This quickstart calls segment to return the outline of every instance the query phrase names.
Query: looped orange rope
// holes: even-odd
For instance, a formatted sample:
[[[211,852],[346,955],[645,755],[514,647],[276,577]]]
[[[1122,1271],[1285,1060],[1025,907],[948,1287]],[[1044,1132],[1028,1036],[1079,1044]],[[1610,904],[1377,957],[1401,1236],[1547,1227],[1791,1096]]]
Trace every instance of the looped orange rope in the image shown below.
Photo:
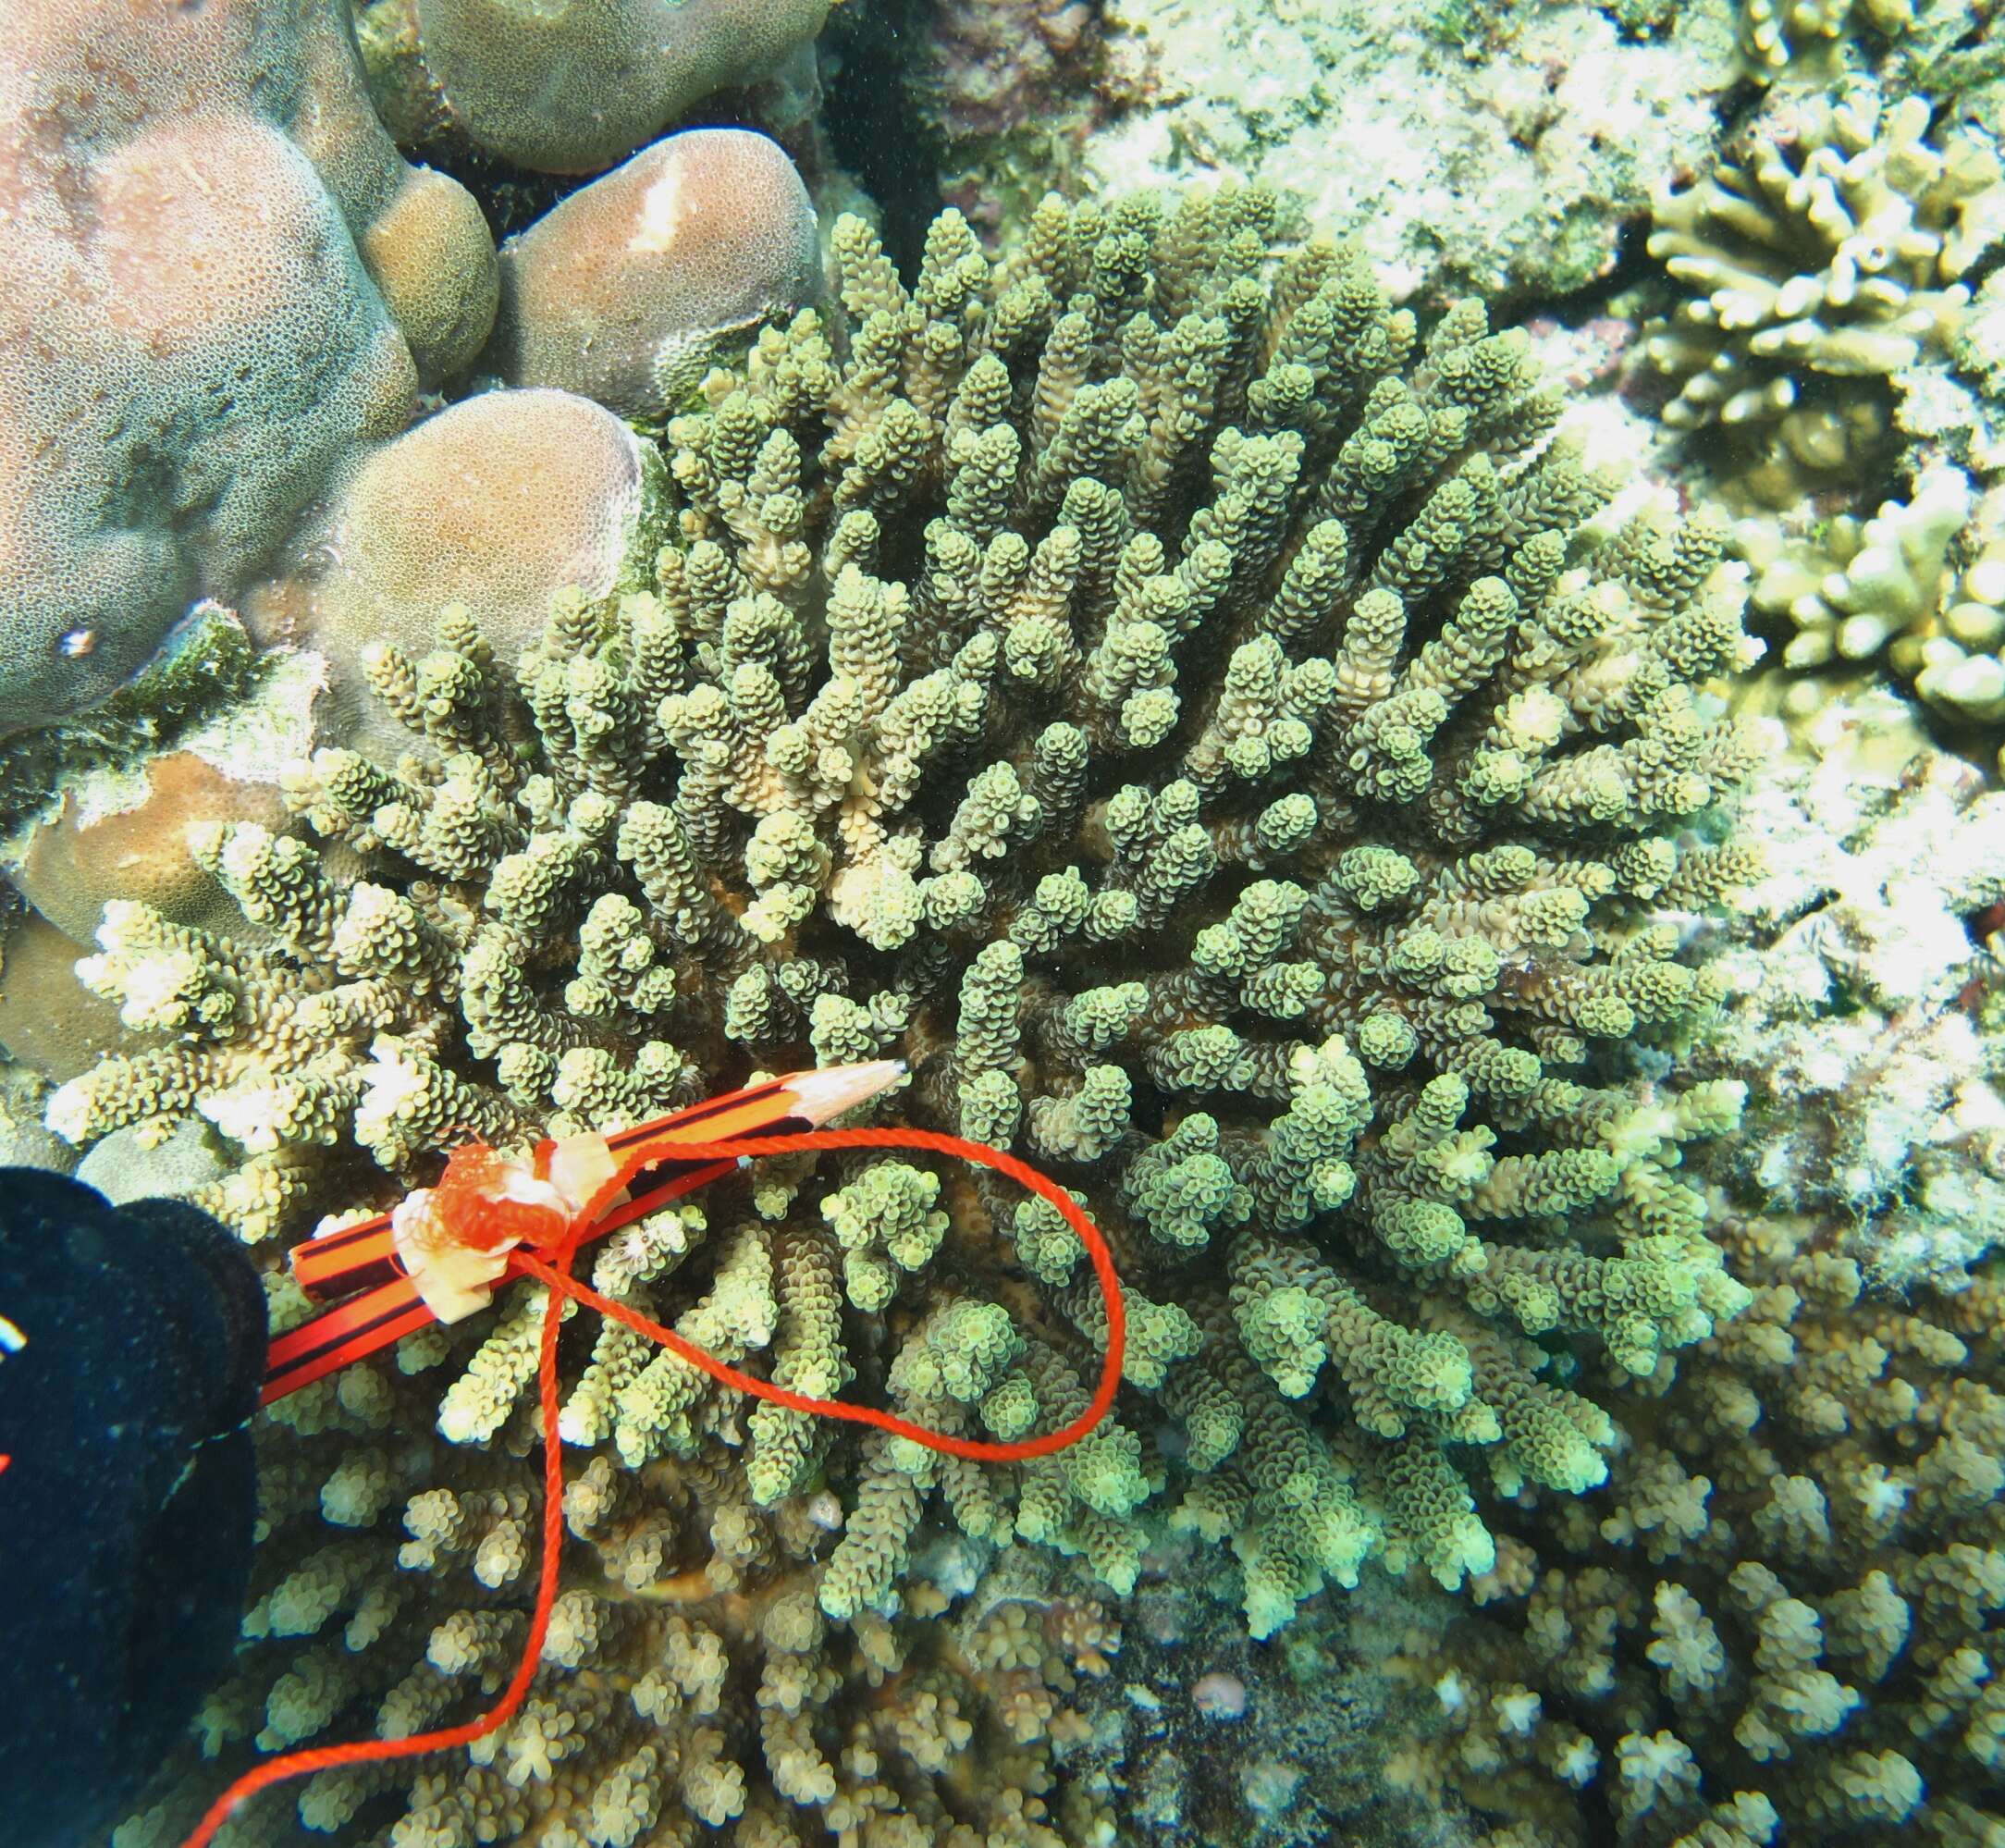
[[[543,1513],[538,1582],[529,1631],[516,1669],[497,1705],[473,1721],[398,1740],[359,1741],[280,1755],[237,1778],[211,1805],[180,1848],[206,1848],[231,1814],[249,1798],[280,1781],[340,1766],[418,1756],[473,1743],[504,1727],[519,1712],[537,1672],[557,1593],[562,1535],[562,1472],[557,1350],[563,1300],[568,1296],[651,1338],[727,1386],[812,1416],[874,1426],[938,1452],[979,1461],[1014,1462],[1047,1456],[1074,1446],[1095,1430],[1113,1404],[1125,1361],[1126,1308],[1105,1237],[1064,1189],[1027,1164],[1001,1150],[944,1133],[903,1127],[826,1130],[718,1141],[645,1145],[627,1155],[619,1177],[588,1204],[547,1263],[518,1250],[511,1266],[541,1281],[548,1291],[539,1341],[538,1384],[543,1432]],[[642,1169],[672,1154],[675,1161],[705,1161],[868,1148],[927,1152],[953,1156],[1003,1174],[1052,1205],[1081,1239],[1101,1291],[1108,1324],[1100,1375],[1089,1406],[1061,1430],[1012,1443],[972,1440],[929,1430],[880,1409],[800,1394],[733,1368],[679,1335],[576,1281],[570,1274],[580,1241],[606,1217],[610,1197]]]

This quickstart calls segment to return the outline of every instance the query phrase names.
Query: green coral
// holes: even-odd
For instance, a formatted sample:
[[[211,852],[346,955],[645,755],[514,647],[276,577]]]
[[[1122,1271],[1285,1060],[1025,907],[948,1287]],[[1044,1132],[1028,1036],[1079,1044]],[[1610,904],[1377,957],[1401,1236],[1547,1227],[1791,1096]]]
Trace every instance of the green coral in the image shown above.
[[[936,222],[912,290],[855,219],[835,229],[843,354],[815,314],[767,333],[667,436],[681,518],[651,591],[561,603],[542,643],[505,668],[457,614],[426,660],[379,656],[374,679],[422,745],[391,768],[333,750],[291,772],[289,799],[326,851],[241,829],[215,837],[207,859],[268,935],[255,949],[118,911],[87,975],[153,1039],[59,1090],[51,1119],[76,1140],[205,1114],[293,1189],[250,1231],[298,1227],[310,1201],[389,1195],[468,1127],[499,1140],[641,1118],[756,1069],[901,1053],[913,1066],[899,1115],[1033,1152],[1109,1230],[1135,1311],[1127,1386],[1114,1419],[1061,1455],[989,1468],[744,1405],[680,1361],[608,1330],[566,1385],[565,1435],[594,1448],[573,1521],[609,1581],[767,1587],[800,1572],[821,1618],[884,1651],[927,1522],[1057,1554],[1125,1593],[1155,1521],[1231,1544],[1249,1625],[1271,1635],[1324,1584],[1353,1585],[1371,1559],[1457,1583],[1494,1558],[1473,1485],[1573,1495],[1600,1480],[1612,1430],[1568,1381],[1572,1343],[1653,1378],[1744,1305],[1677,1169],[1680,1145],[1731,1120],[1730,1094],[1681,1110],[1624,1064],[1630,1041],[1672,1029],[1711,997],[1646,909],[1663,891],[1728,883],[1738,862],[1691,830],[1757,756],[1698,690],[1742,655],[1741,591],[1715,520],[1593,529],[1610,491],[1562,438],[1524,338],[1459,302],[1425,333],[1353,253],[1317,240],[1273,256],[1273,202],[1233,191],[1037,210],[1015,255],[994,263],[953,213]],[[1105,1322],[1069,1227],[987,1173],[855,1161],[770,1164],[750,1192],[608,1241],[594,1277],[731,1360],[973,1435],[1055,1430],[1087,1405]],[[487,1452],[403,1463],[407,1511],[449,1480],[470,1502],[448,1522],[426,1502],[410,1624],[437,1622],[466,1562],[519,1586],[525,1530],[503,1455],[526,1447],[532,1293],[406,1350],[400,1366],[447,1370],[445,1435]],[[860,1814],[862,1759],[779,1693],[733,1749],[765,1757],[774,1787]],[[283,1416],[308,1435],[373,1392],[412,1411],[442,1389],[385,1367],[288,1400]],[[610,1778],[621,1726],[583,1719],[569,1751]],[[479,1784],[412,1802],[474,1830]],[[395,1640],[344,1671],[382,1702]],[[531,1822],[570,1801],[534,1779]],[[690,1813],[733,1813],[707,1783]]]

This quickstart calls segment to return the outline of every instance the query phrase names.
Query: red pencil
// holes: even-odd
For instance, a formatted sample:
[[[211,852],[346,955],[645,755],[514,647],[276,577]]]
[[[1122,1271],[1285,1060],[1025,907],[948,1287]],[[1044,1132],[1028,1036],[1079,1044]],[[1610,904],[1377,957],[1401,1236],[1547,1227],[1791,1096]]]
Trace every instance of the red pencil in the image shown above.
[[[391,1344],[436,1320],[395,1252],[389,1213],[295,1246],[289,1257],[294,1275],[307,1295],[332,1306],[271,1342],[261,1403],[267,1404]],[[783,1075],[606,1138],[613,1152],[652,1142],[714,1142],[812,1129],[888,1088],[905,1073],[903,1061],[885,1060]],[[714,1159],[676,1166],[664,1155],[670,1177],[597,1219],[585,1238],[601,1238],[732,1172],[738,1164]]]

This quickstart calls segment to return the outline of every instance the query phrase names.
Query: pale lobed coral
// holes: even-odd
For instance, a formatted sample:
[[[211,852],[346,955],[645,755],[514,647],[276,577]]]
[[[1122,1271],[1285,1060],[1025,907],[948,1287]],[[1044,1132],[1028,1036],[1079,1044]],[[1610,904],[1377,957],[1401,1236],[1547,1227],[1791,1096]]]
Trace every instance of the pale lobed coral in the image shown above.
[[[235,597],[355,445],[402,427],[418,388],[463,366],[486,338],[495,305],[495,253],[473,198],[446,177],[404,165],[368,105],[340,0],[219,0],[202,7],[162,8],[128,0],[14,8],[0,133],[0,258],[9,279],[0,328],[0,733],[92,705],[132,675],[201,596]]]
[[[771,139],[742,129],[710,128],[670,136],[569,197],[501,248],[501,307],[483,365],[511,386],[553,387],[587,396],[629,418],[657,421],[682,402],[707,368],[720,337],[804,306],[812,295],[820,256],[815,211],[793,165]]]
[[[1923,470],[1904,499],[1888,499],[1870,519],[1839,514],[1793,533],[1802,521],[1754,515],[1737,524],[1735,545],[1753,568],[1751,602],[1758,611],[1786,618],[1792,630],[1780,653],[1787,669],[1837,668],[1883,658],[1925,703],[1953,723],[1996,736],[2005,711],[2005,489],[1979,497],[1964,470],[1943,462]]]
[[[828,15],[831,0],[560,0],[527,7],[506,0],[352,0],[372,91],[385,117],[406,143],[447,131],[515,166],[549,173],[588,173],[620,162],[717,89],[765,78],[807,48]]]
[[[1868,461],[1889,429],[1892,376],[1949,345],[1970,298],[1962,279],[2005,235],[2005,186],[1991,142],[1969,127],[1931,128],[1929,101],[1913,95],[1885,108],[1864,89],[1836,97],[1793,97],[1768,128],[1751,131],[1745,154],[1682,189],[1667,182],[1655,195],[1648,248],[1688,295],[1669,318],[1650,329],[1645,353],[1677,388],[1663,415],[1676,428],[1717,426],[1746,440],[1738,487],[1756,499],[1779,506]]]
[[[593,1833],[617,1789],[664,1815],[843,1835],[887,1809],[928,1842],[1002,1828],[994,1807],[1048,1789],[1047,1759],[971,1792],[938,1776],[938,1718],[904,1735],[864,1690],[929,1649],[898,1614],[929,1525],[1010,1558],[1056,1553],[1119,1592],[1134,1584],[1152,1499],[1176,1530],[1232,1546],[1257,1635],[1372,1558],[1455,1585],[1495,1560],[1468,1477],[1574,1495],[1603,1480],[1612,1427],[1555,1356],[1575,1339],[1649,1378],[1744,1305],[1676,1170],[1681,1146],[1731,1126],[1740,1089],[1630,1082],[1614,1053],[1712,999],[1649,906],[1702,907],[1754,872],[1748,853],[1691,841],[1690,825],[1753,766],[1753,741],[1713,716],[1700,685],[1742,656],[1741,586],[1716,521],[1591,530],[1606,491],[1560,442],[1521,338],[1460,303],[1424,337],[1353,255],[1319,242],[1271,258],[1272,200],[1231,191],[1101,209],[1047,201],[1002,265],[947,214],[909,290],[857,220],[835,228],[845,355],[813,314],[768,333],[668,433],[680,517],[649,590],[568,598],[510,673],[461,606],[425,655],[383,647],[367,664],[377,696],[424,745],[390,764],[325,749],[288,778],[289,802],[324,847],[239,825],[198,841],[263,941],[236,943],[115,906],[85,974],[151,1040],[57,1090],[49,1118],[73,1140],[202,1116],[248,1154],[204,1199],[254,1237],[300,1225],[311,1201],[381,1194],[468,1127],[494,1139],[635,1120],[745,1071],[902,1053],[915,1069],[900,1112],[1028,1152],[1081,1191],[1114,1241],[1134,1321],[1123,1410],[1082,1446],[1017,1468],[981,1468],[738,1402],[615,1326],[567,1350],[563,1435],[591,1451],[570,1518],[605,1554],[568,1592],[604,1612],[590,1678],[553,1670],[472,1779],[421,1778],[400,1842]],[[595,1280],[719,1352],[952,1430],[1024,1435],[1081,1408],[1102,1324],[1076,1243],[1058,1216],[954,1170],[862,1160],[756,1176],[748,1200],[657,1216],[597,1254]],[[312,1737],[360,1702],[395,1729],[462,1708],[502,1659],[527,1566],[534,1292],[482,1321],[286,1401],[269,1572],[298,1573],[328,1545],[313,1509],[378,1533],[403,1510],[405,1573],[314,1564],[345,1643],[252,1651],[216,1736]],[[793,1599],[819,1652],[753,1702],[748,1665],[644,1765],[667,1597],[734,1644],[767,1600]]]
[[[1993,735],[2005,721],[2005,487],[1993,487],[1976,502],[1971,521],[1959,538],[1959,568],[1939,577],[1934,604],[1906,635],[1896,639],[1891,652],[1895,667],[1913,674],[1916,692],[1925,704],[1956,721],[1978,726]]]
[[[1870,519],[1841,515],[1817,524],[1810,536],[1792,540],[1781,521],[1756,515],[1738,523],[1735,543],[1753,569],[1751,603],[1763,613],[1786,615],[1794,631],[1782,648],[1782,665],[1800,670],[1874,659],[1897,637],[1913,634],[1917,644],[1938,612],[1949,571],[1950,548],[1971,510],[1970,484],[1962,471],[1947,466],[1928,470],[1916,480],[1908,499],[1888,499]]]
[[[1864,30],[1883,38],[1896,38],[1914,25],[1917,0],[1741,0],[1741,43],[1755,73],[1767,78],[1783,72],[1795,61]]]

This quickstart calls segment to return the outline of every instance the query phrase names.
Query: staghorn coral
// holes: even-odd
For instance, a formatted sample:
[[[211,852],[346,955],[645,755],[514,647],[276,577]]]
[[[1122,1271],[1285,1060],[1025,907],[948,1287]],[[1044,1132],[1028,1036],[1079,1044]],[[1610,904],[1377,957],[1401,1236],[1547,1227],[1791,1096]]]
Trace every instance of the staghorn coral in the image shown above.
[[[1936,751],[1888,750],[1885,696],[1858,710],[1831,706],[1810,735],[1814,756],[1781,760],[1747,792],[1742,824],[1761,831],[1774,862],[1716,963],[1729,1001],[1690,1054],[1693,1073],[1735,1074],[1751,1087],[1747,1125],[1700,1157],[1722,1189],[1714,1231],[1754,1301],[1665,1374],[1593,1388],[1622,1433],[1605,1493],[1568,1503],[1531,1495],[1485,1514],[1498,1533],[1498,1564],[1432,1638],[1410,1637],[1395,1671],[1432,1695],[1437,1725],[1394,1767],[1408,1788],[1459,1793],[1506,1843],[1781,1843],[1825,1832],[1860,1842],[1987,1843],[1999,1841],[1997,1613],[2005,1608],[2005,1403],[1997,1246],[2005,1230],[1994,1041],[2004,991],[1997,952],[1975,942],[2005,886],[2005,810],[1967,764]]]
[[[1437,1645],[1416,1649],[1395,1668],[1433,1691],[1439,1722],[1434,1737],[1395,1762],[1395,1780],[1421,1790],[1451,1789],[1500,1827],[1492,1842],[1772,1844],[1824,1830],[1864,1842],[1985,1843],[2000,1839],[1995,1615],[2005,1604],[1998,1279],[1989,1275],[1957,1296],[1925,1287],[1897,1302],[1864,1292],[1858,1266],[1827,1251],[1822,1221],[1767,1214],[1717,1223],[1736,1272],[1755,1285],[1754,1307],[1684,1361],[1668,1393],[1629,1389],[1603,1398],[1630,1436],[1599,1506],[1531,1507],[1499,1516],[1499,1566],[1472,1587],[1481,1613],[1455,1617]]]
[[[340,0],[217,0],[198,8],[94,0],[11,9],[7,93],[0,111],[0,260],[9,282],[0,318],[0,733],[45,722],[95,703],[130,678],[201,598],[235,598],[359,441],[392,435],[409,419],[417,388],[460,369],[485,339],[495,304],[495,254],[476,204],[455,181],[403,163],[369,107]]]
[[[567,1350],[564,1435],[592,1453],[566,1506],[601,1569],[572,1571],[597,1628],[469,1779],[404,1782],[401,1844],[570,1831],[629,1841],[665,1816],[892,1840],[1092,1840],[1099,1786],[1071,1780],[1076,1815],[1048,1805],[1051,1759],[1003,1749],[1038,1702],[966,1719],[989,1730],[980,1790],[941,1772],[971,1739],[920,1615],[929,1533],[955,1534],[975,1558],[1072,1557],[1115,1591],[1133,1585],[1151,1503],[1197,1540],[1231,1541],[1253,1631],[1266,1635],[1325,1583],[1354,1583],[1366,1561],[1448,1583],[1494,1562],[1464,1471],[1574,1492],[1604,1474],[1605,1415],[1554,1363],[1561,1337],[1605,1348],[1619,1366],[1652,1375],[1743,1303],[1675,1169],[1681,1145],[1729,1125],[1731,1084],[1671,1096],[1592,1055],[1673,1025],[1712,992],[1643,915],[1650,903],[1702,906],[1748,875],[1746,857],[1679,841],[1751,765],[1751,741],[1712,718],[1697,686],[1741,655],[1740,585],[1723,527],[1634,522],[1597,544],[1585,525],[1606,494],[1553,438],[1556,401],[1515,335],[1455,306],[1425,338],[1353,254],[1313,242],[1276,263],[1257,192],[1107,210],[1048,201],[998,267],[954,214],[935,225],[913,290],[855,219],[838,226],[839,296],[850,324],[839,358],[814,314],[769,331],[669,430],[675,537],[654,585],[571,597],[510,673],[484,639],[477,609],[443,617],[423,657],[385,647],[370,659],[375,691],[426,746],[391,765],[325,749],[286,781],[322,850],[250,826],[208,831],[198,853],[264,940],[256,946],[173,927],[141,905],[115,906],[84,969],[138,1032],[161,1035],[59,1089],[49,1120],[73,1140],[202,1116],[248,1152],[207,1200],[252,1237],[308,1217],[308,1201],[363,1202],[469,1127],[494,1139],[631,1121],[742,1072],[901,1052],[914,1066],[901,1110],[997,1142],[1019,1141],[1081,1189],[1118,1246],[1137,1332],[1116,1420],[1075,1449],[1014,1469],[836,1436],[771,1407],[752,1413],[614,1326]],[[593,1265],[600,1287],[781,1377],[887,1400],[934,1427],[1020,1435],[1069,1418],[1082,1403],[1101,1326],[1076,1245],[1056,1216],[962,1174],[909,1164],[775,1164],[747,1190],[658,1216],[608,1244]],[[215,1739],[311,1737],[354,1710],[403,1730],[462,1706],[502,1660],[526,1568],[534,1294],[286,1402],[273,1439],[273,1608],[346,1618],[343,1641],[281,1648],[276,1628],[217,1701]],[[323,1551],[336,1524],[391,1525],[402,1510],[403,1572]],[[325,1779],[305,1800],[342,1826],[363,1793]],[[796,1611],[801,1645],[753,1642],[764,1612]],[[671,1666],[677,1650],[720,1664],[693,1695]],[[629,1835],[607,1836],[602,1804],[642,1805]]]
[[[792,164],[774,141],[741,129],[698,129],[670,136],[569,197],[501,249],[501,307],[484,364],[510,385],[551,387],[581,393],[630,418],[658,420],[682,401],[706,371],[720,337],[802,306],[812,293],[819,256],[814,209]]]
[[[1884,109],[1867,90],[1835,98],[1794,98],[1773,129],[1752,135],[1744,156],[1680,189],[1667,182],[1654,198],[1648,249],[1688,294],[1668,321],[1653,324],[1644,351],[1676,390],[1662,414],[1677,429],[1720,428],[1745,440],[1740,487],[1759,501],[1786,506],[1810,484],[1836,479],[1869,460],[1888,430],[1891,379],[1925,354],[1946,350],[1970,299],[1962,278],[2005,232],[2005,187],[1991,143],[1969,128],[1942,129],[1931,140],[1929,102],[1914,95]]]

